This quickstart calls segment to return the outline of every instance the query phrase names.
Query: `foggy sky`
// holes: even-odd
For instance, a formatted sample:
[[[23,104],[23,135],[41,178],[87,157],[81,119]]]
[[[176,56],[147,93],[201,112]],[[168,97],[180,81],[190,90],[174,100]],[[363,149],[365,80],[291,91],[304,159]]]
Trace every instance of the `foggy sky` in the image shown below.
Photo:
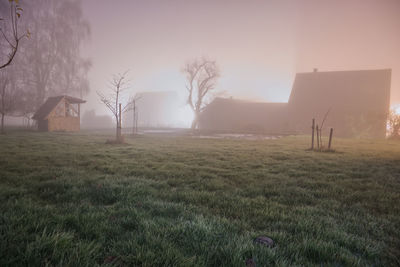
[[[308,72],[315,68],[324,71],[387,68],[392,68],[391,105],[400,103],[400,0],[341,0],[323,1],[319,0],[277,1],[232,1],[144,0],[140,1],[126,0],[111,1],[107,0],[83,0],[84,12],[92,27],[91,41],[85,46],[84,55],[92,58],[93,67],[89,75],[91,90],[85,109],[96,107],[98,113],[107,113],[97,99],[95,90],[106,90],[107,82],[112,74],[129,70],[133,92],[146,91],[167,91],[174,90],[183,95],[185,91],[185,80],[180,71],[183,64],[189,59],[202,56],[217,60],[222,76],[218,83],[218,90],[226,91],[225,95],[261,101],[286,102],[289,97],[294,77],[296,72]]]

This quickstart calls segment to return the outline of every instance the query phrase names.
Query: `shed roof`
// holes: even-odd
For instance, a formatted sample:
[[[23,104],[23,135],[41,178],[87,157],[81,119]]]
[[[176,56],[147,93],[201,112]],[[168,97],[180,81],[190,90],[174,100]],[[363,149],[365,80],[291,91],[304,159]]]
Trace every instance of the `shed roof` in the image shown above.
[[[72,104],[76,104],[85,103],[86,101],[81,99],[65,95],[59,95],[61,96],[50,97],[46,100],[44,104],[39,108],[33,116],[32,118],[36,120],[42,120],[46,118],[50,113],[58,104],[61,100],[65,98],[68,102]]]

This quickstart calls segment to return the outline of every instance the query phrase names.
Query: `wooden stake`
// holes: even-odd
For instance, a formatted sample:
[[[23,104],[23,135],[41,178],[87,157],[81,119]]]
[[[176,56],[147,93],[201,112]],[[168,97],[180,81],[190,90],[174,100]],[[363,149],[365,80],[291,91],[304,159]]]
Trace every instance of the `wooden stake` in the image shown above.
[[[331,144],[333,132],[333,128],[330,129],[329,141],[328,145],[328,149],[331,149]]]
[[[135,113],[136,111],[135,124],[135,130],[137,135],[138,131],[138,108],[136,108],[136,109]]]
[[[132,134],[134,135],[136,131],[135,129],[136,117],[136,107],[135,102],[137,101],[133,100],[133,119],[132,124],[133,122],[132,129]]]
[[[319,131],[318,124],[316,125],[316,129],[317,143],[317,149],[321,148],[320,147],[320,145],[319,138],[320,140]]]
[[[312,139],[311,148],[313,151],[314,147],[314,138],[315,124],[315,120],[313,117],[312,122]]]

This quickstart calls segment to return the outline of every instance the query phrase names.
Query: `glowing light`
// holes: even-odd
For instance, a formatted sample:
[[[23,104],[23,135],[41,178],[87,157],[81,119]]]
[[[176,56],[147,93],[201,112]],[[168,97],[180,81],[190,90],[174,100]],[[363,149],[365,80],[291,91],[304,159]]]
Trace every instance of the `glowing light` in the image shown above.
[[[191,124],[194,117],[193,111],[191,110],[189,106],[183,106],[179,108],[179,113],[177,117],[176,119],[175,117],[176,125],[174,126],[178,127],[189,128]]]
[[[400,104],[398,105],[396,105],[392,107],[395,113],[395,114],[400,115]]]

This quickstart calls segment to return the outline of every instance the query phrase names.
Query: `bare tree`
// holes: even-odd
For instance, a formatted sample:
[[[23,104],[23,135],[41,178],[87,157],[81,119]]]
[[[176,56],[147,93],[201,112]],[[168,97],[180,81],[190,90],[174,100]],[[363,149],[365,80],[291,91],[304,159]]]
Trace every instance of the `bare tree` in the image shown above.
[[[18,103],[15,111],[17,116],[21,116],[26,123],[27,128],[29,128],[33,125],[31,123],[32,117],[33,115],[36,110],[35,102],[33,100],[35,97],[35,92],[31,90],[28,86],[23,88],[19,88],[20,92],[19,94]],[[22,86],[26,85],[24,83]]]
[[[4,126],[4,122],[5,116],[10,115],[17,109],[18,102],[21,97],[20,92],[17,87],[18,87],[17,83],[16,74],[11,70],[7,69],[1,70],[0,76],[0,106],[1,124],[1,128],[0,133],[3,134],[5,133]]]
[[[122,137],[122,124],[121,126],[122,118],[122,113],[126,111],[131,105],[130,102],[126,103],[122,108],[121,100],[123,100],[123,94],[128,88],[128,82],[126,78],[127,72],[120,74],[114,75],[110,83],[109,88],[111,93],[107,96],[100,92],[96,92],[100,98],[101,102],[105,104],[107,108],[111,111],[116,121],[116,142],[120,143],[123,142]]]
[[[7,99],[8,93],[7,95],[9,84],[9,78],[7,77],[3,77],[5,78],[1,80],[0,89],[0,103],[1,123],[1,134],[3,134],[5,133],[4,128],[4,119],[6,115],[9,111],[10,110],[10,106],[7,100],[9,99]]]
[[[191,127],[192,130],[196,129],[198,125],[198,120],[201,113],[207,104],[207,97],[211,91],[215,89],[216,82],[220,75],[216,62],[204,58],[200,59],[195,59],[187,63],[184,67],[182,71],[186,76],[187,82],[186,88],[188,92],[187,102],[193,111],[194,113],[194,118]]]
[[[30,35],[29,31],[21,35],[18,31],[19,26],[18,25],[18,21],[21,16],[21,12],[24,10],[18,5],[19,0],[9,0],[10,8],[10,18],[9,22],[10,26],[10,30],[7,31],[6,28],[7,26],[4,19],[0,17],[0,21],[2,21],[2,24],[0,24],[0,32],[2,37],[2,41],[4,41],[8,47],[9,52],[5,55],[1,55],[0,69],[4,68],[11,64],[18,50],[21,39]],[[5,59],[2,58],[5,57]]]
[[[81,52],[82,46],[90,37],[90,26],[82,11],[82,1],[70,0],[36,0],[34,1],[25,1],[24,4],[27,9],[24,14],[24,22],[32,33],[30,41],[21,44],[19,53],[23,56],[22,61],[20,65],[28,82],[26,85],[30,90],[35,92],[34,103],[37,109],[47,97],[60,94],[64,94],[83,97],[89,90],[89,86],[87,74],[91,66],[91,61],[84,57]]]
[[[59,26],[66,32],[72,33],[68,36],[62,35],[56,30],[58,44],[57,53],[58,56],[56,62],[54,72],[60,75],[54,76],[60,85],[59,91],[64,94],[68,94],[79,93],[81,99],[89,90],[89,83],[87,78],[87,74],[92,65],[91,60],[82,56],[80,52],[83,42],[88,40],[90,36],[90,26],[83,14],[81,4],[79,1],[56,1],[59,6],[57,7],[58,13],[56,20]]]
[[[400,114],[398,114],[396,113],[394,108],[390,110],[388,118],[388,123],[389,137],[395,139],[396,139],[400,138]]]
[[[322,148],[323,147],[322,136],[322,132],[324,124],[331,109],[330,107],[327,112],[325,114],[322,121],[321,125],[317,131],[318,134],[317,135],[318,148]],[[318,129],[318,124],[317,127]],[[319,133],[319,137],[318,135]]]

